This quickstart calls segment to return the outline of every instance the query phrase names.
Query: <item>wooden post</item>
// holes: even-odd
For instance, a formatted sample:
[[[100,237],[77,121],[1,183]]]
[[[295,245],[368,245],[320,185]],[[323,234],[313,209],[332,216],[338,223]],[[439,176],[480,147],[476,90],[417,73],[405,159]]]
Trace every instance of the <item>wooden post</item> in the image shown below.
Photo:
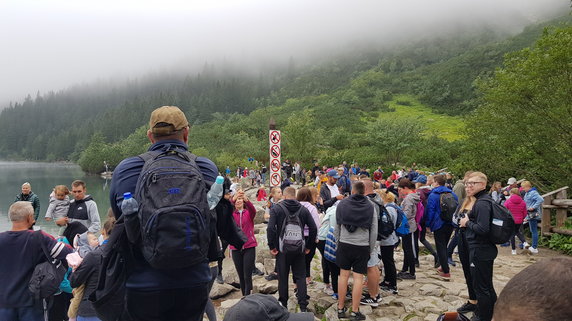
[[[568,209],[566,208],[560,208],[556,210],[556,227],[561,229],[564,225],[567,218],[567,213]],[[566,199],[567,197],[567,190],[563,190],[556,194],[556,199]]]

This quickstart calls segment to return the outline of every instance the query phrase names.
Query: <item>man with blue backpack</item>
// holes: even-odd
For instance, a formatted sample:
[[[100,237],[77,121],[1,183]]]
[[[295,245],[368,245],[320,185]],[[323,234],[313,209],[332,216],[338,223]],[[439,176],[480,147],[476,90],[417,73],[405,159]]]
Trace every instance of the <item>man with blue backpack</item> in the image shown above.
[[[449,188],[445,186],[446,180],[445,176],[441,175],[436,175],[433,180],[438,186],[432,190],[428,197],[426,211],[426,224],[434,234],[436,249],[438,256],[438,261],[442,263],[439,269],[439,276],[445,280],[450,280],[450,270],[447,261],[447,245],[453,231],[453,215],[458,205],[458,198]]]
[[[183,112],[176,106],[164,106],[152,111],[147,135],[152,144],[147,153],[123,160],[115,169],[110,189],[111,207],[119,221],[124,214],[121,209],[124,193],[131,193],[139,203],[139,211],[125,216],[126,230],[140,235],[135,239],[128,239],[132,243],[133,255],[132,269],[126,277],[125,305],[128,315],[135,320],[201,320],[208,297],[208,283],[211,278],[208,262],[209,251],[216,236],[210,226],[209,206],[207,202],[207,185],[214,182],[219,171],[211,160],[191,154],[188,149],[189,124]],[[129,220],[137,222],[137,226],[126,226]]]

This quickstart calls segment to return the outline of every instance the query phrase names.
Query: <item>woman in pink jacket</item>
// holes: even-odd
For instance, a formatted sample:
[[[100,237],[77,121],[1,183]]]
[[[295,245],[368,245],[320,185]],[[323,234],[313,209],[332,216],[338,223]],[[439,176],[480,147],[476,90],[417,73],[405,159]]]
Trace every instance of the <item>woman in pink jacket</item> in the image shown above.
[[[233,213],[234,221],[247,237],[247,242],[243,245],[242,249],[238,249],[232,246],[230,246],[232,258],[239,278],[241,291],[244,296],[249,295],[251,292],[253,287],[252,282],[252,274],[255,267],[255,258],[257,242],[254,233],[254,220],[256,213],[256,211],[253,205],[247,198],[240,197],[235,200],[235,209]]]
[[[521,249],[526,242],[524,236],[521,231],[521,227],[525,218],[527,214],[527,209],[526,204],[520,195],[518,188],[514,188],[510,190],[510,196],[503,205],[511,212],[515,222],[515,231],[513,236],[510,241],[512,249],[512,254],[516,254],[515,235],[521,240]]]

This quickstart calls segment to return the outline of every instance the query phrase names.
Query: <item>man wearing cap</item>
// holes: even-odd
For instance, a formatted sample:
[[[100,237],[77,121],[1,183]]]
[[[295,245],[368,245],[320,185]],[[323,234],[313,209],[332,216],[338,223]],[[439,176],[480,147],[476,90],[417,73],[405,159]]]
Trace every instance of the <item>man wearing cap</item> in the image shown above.
[[[337,170],[338,172],[339,178],[337,181],[337,185],[341,194],[348,195],[351,193],[351,182],[348,176],[344,171],[344,167],[340,166]]]
[[[168,270],[153,269],[142,256],[139,250],[135,247],[135,259],[133,271],[126,279],[126,310],[133,320],[201,320],[208,297],[207,285],[211,278],[208,262],[203,262],[187,268]],[[147,135],[152,144],[148,151],[169,150],[175,150],[188,151],[188,144],[189,124],[184,114],[177,106],[164,106],[154,110],[151,115]],[[110,189],[110,199],[111,207],[117,219],[122,215],[120,206],[123,199],[123,194],[127,192],[135,194],[135,188],[142,169],[144,165],[143,159],[138,156],[125,159],[116,167]],[[195,161],[206,182],[214,182],[218,174],[218,169],[212,161],[203,157],[198,157]]]
[[[332,169],[327,172],[327,181],[325,185],[320,188],[320,196],[323,200],[324,212],[330,207],[338,201],[343,199],[344,195],[341,194],[339,189],[336,184],[340,176],[336,170]]]
[[[247,296],[243,298],[226,312],[225,316],[223,321],[252,321],[256,320],[275,321],[314,321],[314,316],[311,312],[291,313],[276,300],[274,296],[256,293]]]

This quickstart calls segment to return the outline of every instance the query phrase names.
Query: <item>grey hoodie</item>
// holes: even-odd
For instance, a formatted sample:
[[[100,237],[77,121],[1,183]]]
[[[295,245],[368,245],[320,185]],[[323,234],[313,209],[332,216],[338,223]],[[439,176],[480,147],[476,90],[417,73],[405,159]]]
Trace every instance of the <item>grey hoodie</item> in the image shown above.
[[[417,229],[417,224],[415,220],[417,209],[417,205],[420,201],[420,195],[417,193],[409,193],[404,199],[401,205],[402,210],[404,211],[407,217],[409,225],[409,229],[410,233],[414,233]]]
[[[376,243],[377,237],[379,208],[377,206],[373,206],[374,208],[371,227],[370,229],[359,227],[352,233],[349,232],[344,225],[336,224],[334,231],[334,236],[339,244],[340,242],[357,246],[370,246],[370,253],[374,251]]]

